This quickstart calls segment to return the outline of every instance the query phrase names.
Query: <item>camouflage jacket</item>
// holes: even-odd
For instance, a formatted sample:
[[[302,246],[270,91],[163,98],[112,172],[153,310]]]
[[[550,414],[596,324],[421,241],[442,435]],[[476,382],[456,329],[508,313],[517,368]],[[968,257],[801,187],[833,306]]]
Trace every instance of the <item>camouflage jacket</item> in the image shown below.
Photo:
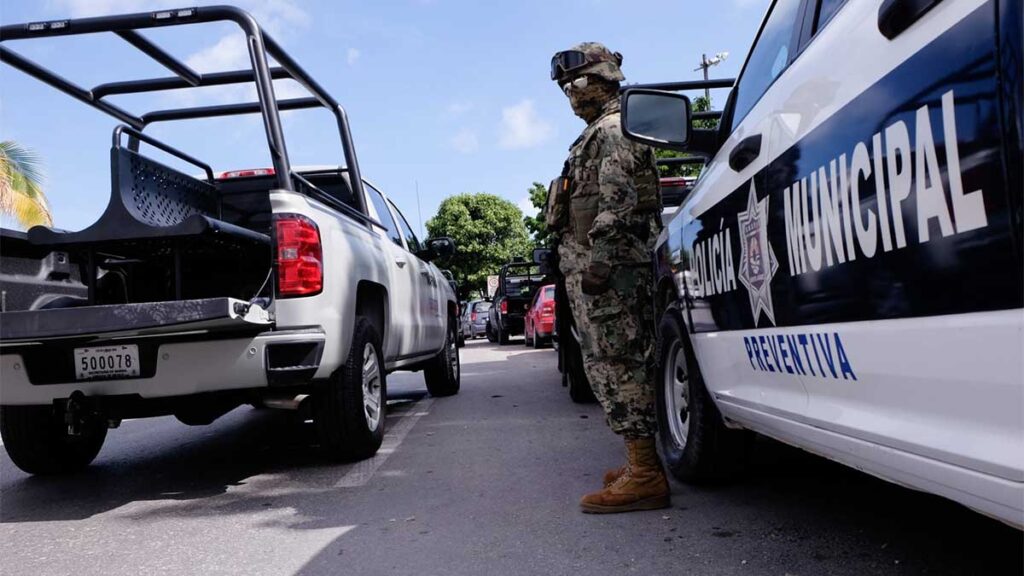
[[[606,104],[602,115],[588,126],[571,147],[566,174],[572,181],[568,210],[569,216],[562,242],[573,244],[576,253],[590,252],[590,261],[607,263],[611,265],[649,263],[652,247],[661,229],[661,201],[655,156],[652,148],[626,139],[621,132],[619,102],[617,98]]]

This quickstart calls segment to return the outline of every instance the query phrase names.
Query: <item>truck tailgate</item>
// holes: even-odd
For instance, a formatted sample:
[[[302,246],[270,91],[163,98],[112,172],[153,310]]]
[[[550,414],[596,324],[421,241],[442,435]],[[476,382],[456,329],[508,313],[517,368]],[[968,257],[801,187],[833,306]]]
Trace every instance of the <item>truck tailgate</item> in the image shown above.
[[[232,298],[224,297],[176,301],[73,307],[68,308],[7,312],[0,314],[0,342],[6,344],[60,338],[80,338],[163,334],[195,330],[263,330],[272,323],[269,313],[258,305]]]

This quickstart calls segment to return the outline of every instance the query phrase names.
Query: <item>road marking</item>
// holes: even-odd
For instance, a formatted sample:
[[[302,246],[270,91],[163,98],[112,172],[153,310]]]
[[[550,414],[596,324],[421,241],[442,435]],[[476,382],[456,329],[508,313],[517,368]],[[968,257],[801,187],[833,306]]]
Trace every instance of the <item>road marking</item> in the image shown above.
[[[334,486],[340,488],[350,488],[362,486],[369,482],[375,473],[397,449],[407,434],[421,417],[428,414],[434,398],[428,398],[421,401],[419,406],[414,407],[415,412],[411,412],[402,417],[392,429],[386,430],[384,439],[381,446],[376,455],[369,459],[356,463],[352,467]]]

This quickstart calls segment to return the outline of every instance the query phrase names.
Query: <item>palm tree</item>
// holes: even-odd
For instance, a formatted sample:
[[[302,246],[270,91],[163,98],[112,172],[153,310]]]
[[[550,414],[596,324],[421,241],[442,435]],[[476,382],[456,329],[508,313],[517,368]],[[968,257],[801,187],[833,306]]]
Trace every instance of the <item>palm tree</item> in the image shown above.
[[[12,217],[25,228],[40,225],[52,226],[53,220],[47,201],[41,187],[42,176],[39,157],[32,151],[12,141],[1,141],[0,146],[0,212]]]

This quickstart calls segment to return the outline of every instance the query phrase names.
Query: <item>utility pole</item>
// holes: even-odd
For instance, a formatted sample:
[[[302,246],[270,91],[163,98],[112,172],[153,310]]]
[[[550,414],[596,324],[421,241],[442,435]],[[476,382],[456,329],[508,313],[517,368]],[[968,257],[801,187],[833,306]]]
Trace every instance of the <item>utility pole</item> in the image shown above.
[[[713,58],[709,59],[706,54],[702,54],[701,64],[693,71],[703,71],[704,80],[705,82],[709,80],[708,68],[709,68],[718,64],[725,60],[729,54],[728,52],[718,52]],[[710,105],[710,92],[708,88],[705,88],[705,97]]]

